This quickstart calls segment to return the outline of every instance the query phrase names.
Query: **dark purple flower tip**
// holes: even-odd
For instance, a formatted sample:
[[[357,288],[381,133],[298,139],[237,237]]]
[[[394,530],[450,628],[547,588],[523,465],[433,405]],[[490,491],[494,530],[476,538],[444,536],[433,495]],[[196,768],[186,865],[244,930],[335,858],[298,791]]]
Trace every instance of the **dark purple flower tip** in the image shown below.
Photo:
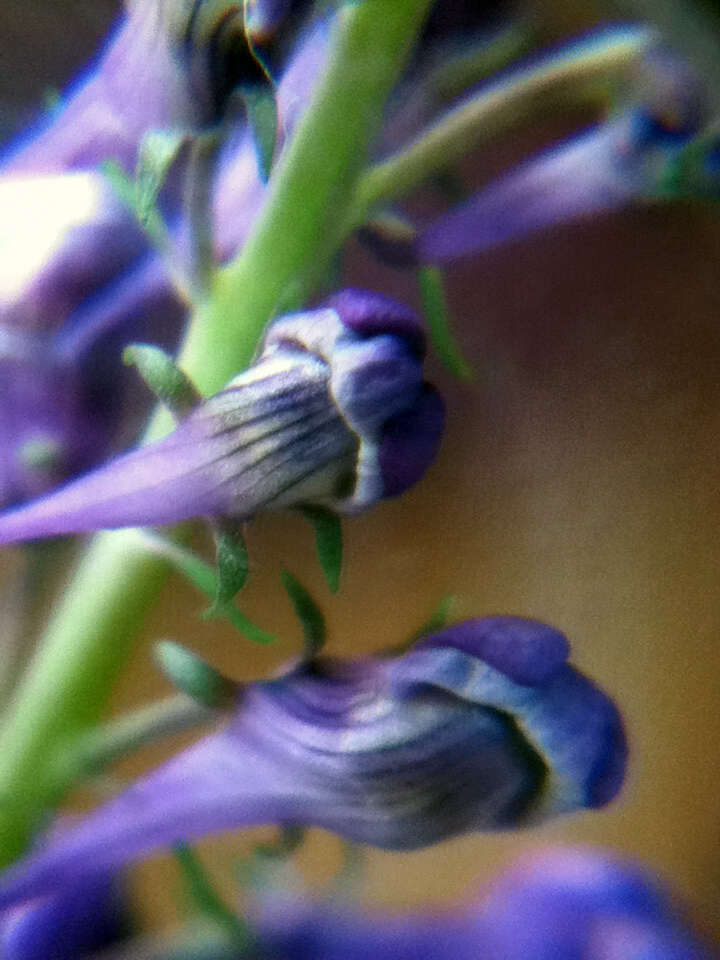
[[[417,849],[467,831],[514,828],[591,805],[590,785],[598,759],[617,747],[618,713],[607,697],[571,666],[560,667],[544,685],[520,685],[476,655],[453,646],[417,648],[395,659],[317,660],[302,665],[276,679],[245,686],[228,727],[198,742],[8,872],[0,882],[0,908],[27,897],[45,893],[94,871],[112,870],[152,850],[210,832],[270,823],[313,825],[330,829],[349,839],[388,849]]]
[[[423,391],[413,407],[390,418],[384,423],[378,456],[383,486],[383,497],[392,497],[400,495],[420,480],[436,457],[444,429],[445,410],[442,398],[432,386],[425,384]]]
[[[124,895],[119,882],[105,873],[85,878],[80,884],[70,885],[55,894],[37,899],[15,909],[0,919],[0,950],[3,960],[80,960],[112,946],[126,937],[129,928]]]
[[[329,506],[342,512],[357,512],[377,503],[386,493],[388,455],[383,473],[382,442],[387,422],[396,448],[393,463],[397,482],[419,476],[436,447],[440,425],[438,414],[426,409],[428,392],[422,381],[422,364],[405,337],[392,332],[358,334],[343,324],[334,308],[323,308],[279,318],[269,329],[257,363],[231,381],[224,390],[201,404],[165,440],[126,454],[39,501],[0,517],[0,544],[122,526],[172,524],[198,516],[253,517],[258,511],[312,503]],[[407,465],[398,463],[403,449],[408,457]]]
[[[570,648],[566,637],[558,630],[537,620],[508,616],[494,616],[465,621],[416,642],[414,649],[437,647],[451,647],[481,659],[516,683],[529,686],[538,686],[548,683],[566,663]]]
[[[419,357],[425,356],[425,335],[422,323],[414,312],[398,301],[377,292],[348,287],[328,298],[323,305],[336,311],[344,325],[362,337],[372,337],[383,334],[390,334],[407,339]]]
[[[483,620],[456,625],[419,643],[391,668],[393,682],[401,689],[431,683],[471,702],[494,708],[514,718],[514,724],[546,770],[539,795],[516,817],[530,822],[572,810],[602,806],[615,797],[623,781],[628,750],[621,717],[611,699],[565,661],[567,650],[565,639],[552,628],[517,618],[488,618],[492,629],[486,635]],[[512,647],[513,633],[518,637],[518,647]],[[541,661],[547,656],[548,664],[544,667]]]

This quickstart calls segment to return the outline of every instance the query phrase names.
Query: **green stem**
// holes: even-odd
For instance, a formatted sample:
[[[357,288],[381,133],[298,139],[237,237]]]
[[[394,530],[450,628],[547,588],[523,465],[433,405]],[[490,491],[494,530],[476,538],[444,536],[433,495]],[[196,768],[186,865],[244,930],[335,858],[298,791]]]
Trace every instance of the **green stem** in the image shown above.
[[[269,195],[256,228],[238,257],[217,274],[212,285],[213,296],[194,316],[179,362],[204,393],[217,390],[250,359],[263,328],[273,312],[302,298],[317,267],[318,252],[326,249],[326,233],[333,218],[343,217],[389,94],[430,5],[430,0],[364,0],[344,6],[336,16],[328,67],[310,107],[271,178]],[[25,848],[43,813],[59,799],[50,775],[51,759],[65,743],[96,723],[107,703],[110,691],[132,650],[136,635],[166,576],[167,562],[145,549],[135,530],[101,534],[92,542],[78,572],[66,590],[17,695],[3,731],[0,758],[0,864],[7,864]],[[169,417],[156,417],[149,431],[154,437],[169,427]]]
[[[116,760],[141,747],[168,736],[210,723],[218,717],[218,713],[180,692],[116,718],[81,735],[54,764],[59,783],[71,783],[84,777],[95,775]]]
[[[558,101],[581,103],[588,100],[607,99],[609,85],[616,83],[638,60],[653,42],[650,31],[632,28],[625,31],[616,30],[566,48],[561,52],[518,72],[461,103],[419,136],[414,143],[368,170],[359,181],[350,229],[364,223],[369,211],[381,204],[392,202],[412,191],[433,173],[446,169],[473,148],[485,143],[516,122]]]
[[[430,5],[430,0],[364,0],[343,5],[336,18],[331,54],[324,78],[290,145],[277,164],[270,181],[271,202],[267,203],[239,258],[216,273],[212,297],[201,308],[199,320],[191,326],[183,352],[183,364],[203,392],[216,392],[237,370],[238,362],[247,363],[268,320],[275,314],[298,305],[305,298],[319,270],[319,257],[326,267],[334,250],[327,251],[327,236],[341,220],[367,156],[367,148],[378,127],[384,103],[398,75],[400,67]],[[234,341],[238,350],[229,352],[226,344]]]

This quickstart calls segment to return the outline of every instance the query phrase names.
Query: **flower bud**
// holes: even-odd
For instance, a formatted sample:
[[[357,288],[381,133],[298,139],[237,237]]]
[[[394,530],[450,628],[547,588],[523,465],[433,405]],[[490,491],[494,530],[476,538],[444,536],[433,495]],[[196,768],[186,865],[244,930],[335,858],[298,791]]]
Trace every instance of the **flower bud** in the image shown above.
[[[437,393],[422,380],[424,338],[418,319],[406,307],[379,294],[347,289],[330,298],[325,307],[280,318],[270,326],[257,361],[214,396],[200,404],[168,438],[125,455],[39,501],[0,517],[0,543],[124,526],[175,523],[198,516],[248,518],[260,511],[304,504],[326,505],[342,513],[354,513],[404,491],[421,477],[434,458],[443,428],[443,407]]]
[[[560,813],[607,803],[619,789],[625,765],[625,742],[619,713],[607,696],[566,662],[566,640],[551,627],[513,617],[495,617],[450,627],[399,658],[307,661],[280,678],[246,685],[239,697],[233,718],[224,730],[205,738],[10,871],[0,883],[0,907],[102,869],[114,869],[150,850],[215,831],[270,823],[322,826],[350,839],[386,849],[417,849],[467,831],[517,828]]]

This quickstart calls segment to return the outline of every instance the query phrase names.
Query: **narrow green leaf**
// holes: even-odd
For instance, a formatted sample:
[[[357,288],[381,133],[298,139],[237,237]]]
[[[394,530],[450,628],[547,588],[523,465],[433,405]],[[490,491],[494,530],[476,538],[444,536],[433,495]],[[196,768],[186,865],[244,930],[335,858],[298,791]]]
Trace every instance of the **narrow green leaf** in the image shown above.
[[[124,349],[122,356],[123,362],[127,365],[134,365],[147,385],[159,400],[164,403],[176,417],[181,418],[190,413],[203,399],[185,373],[178,368],[172,358],[163,350],[157,346],[137,343],[131,344]]]
[[[187,138],[187,132],[176,130],[150,130],[144,136],[139,147],[134,186],[134,208],[141,223],[146,226],[155,212],[157,199],[170,169],[180,149]]]
[[[242,532],[236,524],[215,521],[214,526],[218,570],[216,580],[216,590],[213,605],[203,615],[204,619],[222,615],[227,607],[246,583],[249,573],[249,559]]]
[[[451,618],[453,609],[457,600],[456,596],[448,594],[442,597],[430,618],[417,629],[412,636],[410,644],[421,638],[437,632],[445,628],[448,624]]]
[[[213,708],[225,706],[233,701],[238,685],[222,675],[213,667],[191,651],[179,644],[172,641],[161,641],[155,645],[154,651],[156,661],[161,670],[176,687],[201,704]]]
[[[217,594],[217,578],[213,567],[190,550],[154,533],[145,532],[143,536],[149,547],[169,561],[176,570],[180,573],[202,593],[214,600]],[[228,604],[218,613],[231,622],[235,629],[252,642],[267,645],[277,641],[277,636],[262,629],[251,621],[233,605]]]
[[[141,217],[138,210],[136,183],[116,161],[109,159],[100,163],[100,170],[115,196],[126,209],[137,218],[145,230],[151,242],[157,247],[162,249],[166,247],[168,242],[168,233],[166,225],[157,208],[153,207],[146,217]]]
[[[278,116],[275,88],[272,83],[246,85],[241,91],[245,103],[248,123],[252,134],[260,178],[264,184],[269,177],[275,152],[277,136]]]
[[[454,338],[450,327],[442,274],[437,268],[425,266],[418,269],[418,281],[422,307],[428,322],[431,340],[435,350],[447,370],[456,378],[466,380],[473,378],[472,368],[463,356]]]
[[[211,879],[196,854],[189,845],[182,843],[174,845],[173,853],[183,875],[190,897],[201,914],[219,926],[231,939],[235,946],[244,953],[252,946],[253,937],[249,929],[240,916],[230,909],[216,890]]]
[[[282,583],[293,605],[302,627],[304,635],[307,656],[310,660],[319,653],[325,643],[326,635],[326,628],[323,614],[307,590],[287,569],[282,569],[281,574]]]
[[[318,559],[330,591],[334,594],[338,592],[342,567],[343,542],[341,521],[337,514],[325,508],[316,506],[305,506],[300,508],[300,512],[306,517],[313,526],[315,531],[315,544]]]

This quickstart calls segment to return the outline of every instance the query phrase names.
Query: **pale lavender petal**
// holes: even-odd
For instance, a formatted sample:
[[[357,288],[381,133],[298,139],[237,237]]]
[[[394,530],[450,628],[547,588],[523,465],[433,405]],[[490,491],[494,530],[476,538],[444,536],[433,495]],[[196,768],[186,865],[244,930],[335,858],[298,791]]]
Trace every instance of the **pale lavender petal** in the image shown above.
[[[175,41],[169,32],[163,5],[152,0],[140,0],[120,22],[98,60],[68,95],[62,110],[46,120],[44,129],[31,132],[30,139],[19,145],[5,163],[5,171],[42,173],[94,167],[103,160],[113,159],[131,171],[134,167],[138,146],[145,133],[152,128],[189,127],[197,124],[205,107],[192,88]]]
[[[530,687],[516,685],[479,657],[438,643],[436,647],[413,651],[395,659],[315,661],[274,680],[248,685],[241,694],[230,725],[184,752],[6,873],[0,888],[0,907],[50,890],[94,871],[114,869],[156,848],[211,832],[267,823],[306,824],[332,829],[347,838],[387,849],[416,849],[466,831],[508,828],[597,803],[592,787],[592,771],[616,749],[616,768],[624,764],[624,744],[618,742],[619,718],[610,701],[571,667],[563,667],[547,684]],[[595,719],[604,716],[604,738]]]
[[[632,170],[624,171],[618,161],[618,129],[613,125],[606,125],[555,147],[481,190],[465,203],[439,218],[419,233],[416,243],[416,254],[419,262],[442,263],[487,251],[554,225],[579,220],[622,207],[633,200],[638,191]]]

